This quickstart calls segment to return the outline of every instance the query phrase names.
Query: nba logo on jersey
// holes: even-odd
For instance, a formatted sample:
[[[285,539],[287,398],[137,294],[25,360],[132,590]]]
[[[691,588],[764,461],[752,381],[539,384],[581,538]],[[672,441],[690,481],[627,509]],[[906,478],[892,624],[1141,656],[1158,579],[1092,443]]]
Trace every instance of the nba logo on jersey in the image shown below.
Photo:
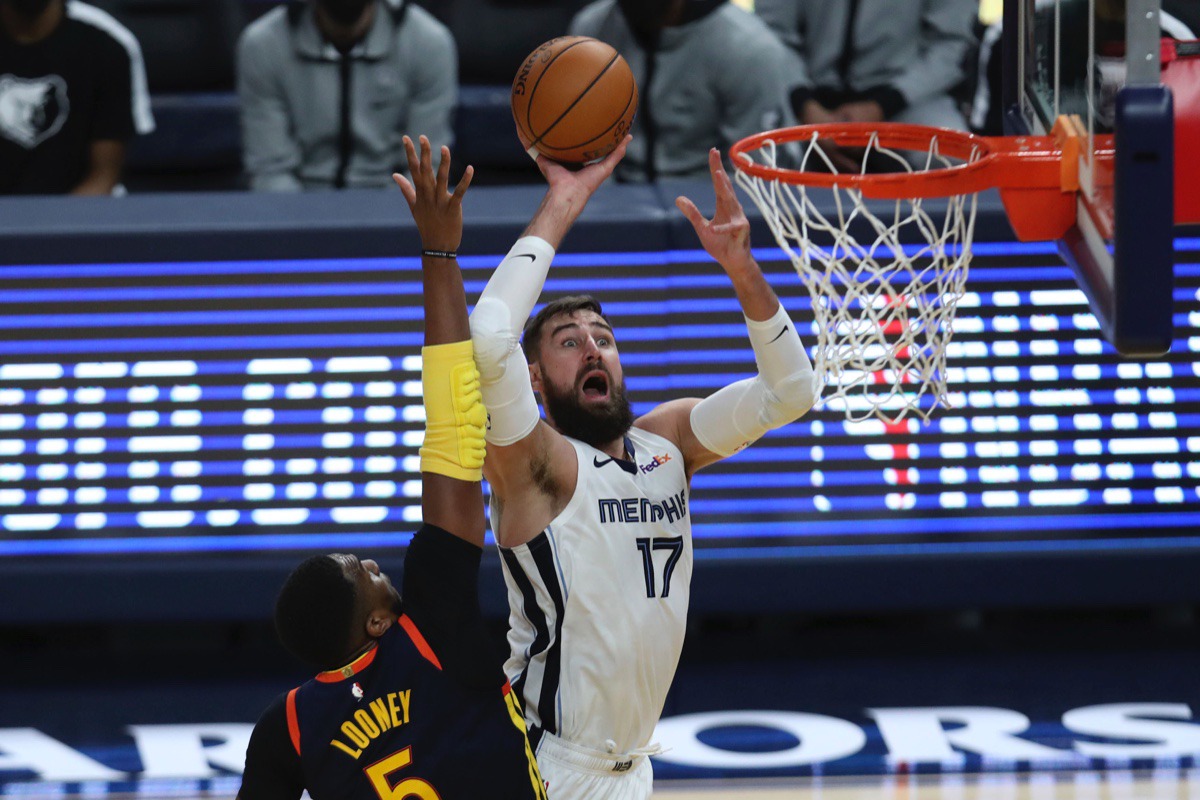
[[[359,683],[355,682],[352,686],[351,691],[352,695],[358,700],[361,701],[364,696],[364,692]]]

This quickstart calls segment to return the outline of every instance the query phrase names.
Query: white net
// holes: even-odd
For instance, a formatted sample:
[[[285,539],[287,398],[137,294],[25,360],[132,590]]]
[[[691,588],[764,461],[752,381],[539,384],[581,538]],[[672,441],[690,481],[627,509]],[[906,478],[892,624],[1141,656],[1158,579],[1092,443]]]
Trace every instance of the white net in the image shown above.
[[[892,424],[914,413],[927,422],[934,407],[948,405],[945,362],[957,305],[964,292],[970,259],[976,207],[975,193],[926,202],[918,198],[873,202],[874,212],[857,189],[817,190],[801,184],[764,180],[738,169],[736,178],[762,211],[780,247],[789,255],[810,295],[817,331],[813,366],[825,385],[822,403],[829,408],[843,410],[847,419],[855,422],[873,417]],[[936,136],[925,153],[899,152],[879,146],[876,135],[861,155],[861,169],[877,169],[881,161],[894,170],[917,172],[960,164],[939,154]],[[809,159],[819,159],[827,172],[838,172],[836,165],[813,132],[812,139],[799,143],[799,172],[810,171]],[[746,155],[754,161],[775,168],[781,148],[771,140]],[[834,214],[827,216],[831,195]]]

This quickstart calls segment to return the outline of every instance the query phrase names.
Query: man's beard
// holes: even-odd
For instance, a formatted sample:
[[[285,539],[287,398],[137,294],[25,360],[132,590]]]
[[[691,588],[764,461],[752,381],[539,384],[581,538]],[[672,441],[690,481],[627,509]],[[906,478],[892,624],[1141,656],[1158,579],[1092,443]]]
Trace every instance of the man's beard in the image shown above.
[[[617,385],[609,376],[609,399],[602,405],[586,407],[581,404],[574,388],[562,392],[549,381],[543,381],[542,398],[548,414],[552,419],[555,427],[560,433],[598,448],[624,435],[632,427],[633,415],[623,384]]]

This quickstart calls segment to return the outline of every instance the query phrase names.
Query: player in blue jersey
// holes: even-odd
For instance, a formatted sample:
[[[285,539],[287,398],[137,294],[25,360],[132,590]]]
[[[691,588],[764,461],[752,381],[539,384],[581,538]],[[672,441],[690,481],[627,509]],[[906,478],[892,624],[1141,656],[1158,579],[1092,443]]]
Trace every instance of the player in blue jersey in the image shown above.
[[[276,625],[284,646],[322,672],[274,701],[256,725],[248,749],[240,800],[297,800],[305,790],[317,800],[545,800],[545,788],[528,744],[522,712],[486,639],[478,604],[477,580],[485,527],[480,479],[484,453],[484,412],[474,363],[462,279],[454,256],[462,234],[461,202],[473,175],[470,166],[452,192],[448,185],[450,153],[442,147],[440,165],[434,169],[429,141],[422,135],[419,155],[410,139],[404,138],[412,180],[394,176],[409,204],[422,238],[425,325],[422,378],[427,419],[421,458],[424,524],[413,538],[406,555],[402,597],[374,562],[343,553],[310,558],[287,579],[276,606]]]

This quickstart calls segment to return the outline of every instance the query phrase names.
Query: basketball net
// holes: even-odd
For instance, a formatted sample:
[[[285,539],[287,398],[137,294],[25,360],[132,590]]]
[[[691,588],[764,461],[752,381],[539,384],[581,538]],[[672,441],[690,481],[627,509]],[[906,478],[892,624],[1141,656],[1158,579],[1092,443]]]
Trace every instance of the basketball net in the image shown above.
[[[976,210],[976,192],[951,195],[943,201],[914,198],[866,202],[859,188],[832,185],[833,216],[826,216],[829,194],[822,194],[820,206],[810,195],[810,187],[803,183],[757,177],[743,169],[741,159],[775,169],[787,169],[777,161],[782,150],[800,158],[793,176],[823,168],[824,178],[839,171],[822,146],[818,129],[806,139],[780,148],[772,138],[735,156],[736,180],[760,209],[780,246],[791,259],[811,298],[817,337],[813,360],[815,371],[825,386],[821,404],[843,411],[850,422],[874,418],[894,424],[913,414],[926,420],[937,405],[948,407],[946,361],[957,305],[964,292],[970,260]],[[884,162],[896,171],[919,172],[901,152],[881,146],[877,133],[870,136],[858,162],[864,175],[869,162]],[[921,158],[926,171],[961,165],[940,153],[937,136],[932,136]],[[980,156],[971,150],[967,164]]]

